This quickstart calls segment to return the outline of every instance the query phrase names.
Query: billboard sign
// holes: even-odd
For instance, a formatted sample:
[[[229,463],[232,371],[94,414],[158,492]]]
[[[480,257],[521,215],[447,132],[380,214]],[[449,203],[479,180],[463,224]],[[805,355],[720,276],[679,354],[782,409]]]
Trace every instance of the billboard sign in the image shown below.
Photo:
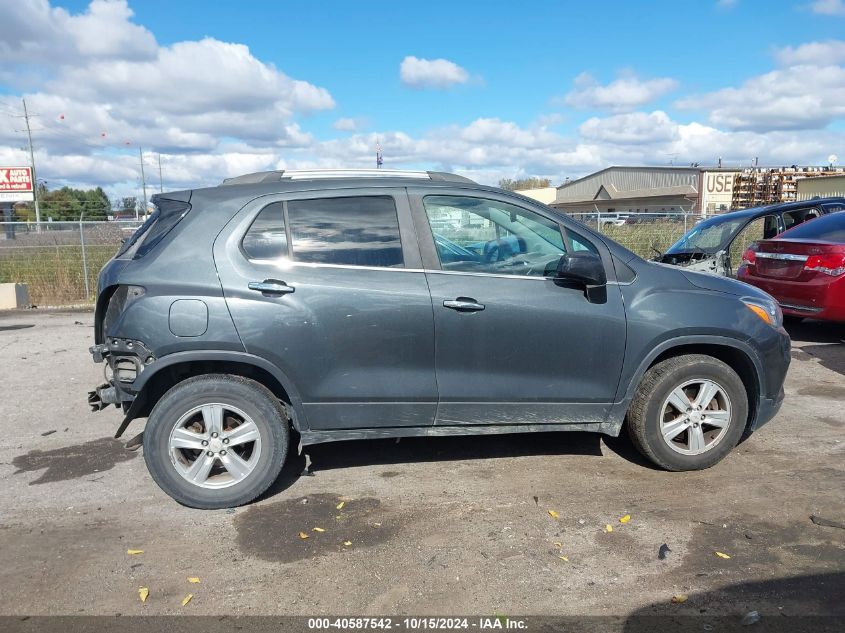
[[[0,167],[0,202],[9,202],[30,201],[34,201],[34,192],[31,167]]]

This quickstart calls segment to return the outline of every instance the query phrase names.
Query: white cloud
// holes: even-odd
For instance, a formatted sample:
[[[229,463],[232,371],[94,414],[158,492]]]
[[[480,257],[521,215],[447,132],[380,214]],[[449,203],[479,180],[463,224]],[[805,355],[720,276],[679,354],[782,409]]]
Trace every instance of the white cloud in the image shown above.
[[[400,64],[400,78],[403,84],[409,87],[417,89],[444,89],[457,84],[463,84],[469,81],[470,75],[465,69],[451,61],[441,58],[430,60],[407,55]]]
[[[841,0],[815,0],[810,6],[812,12],[817,14],[833,16],[845,16],[845,1]]]
[[[125,0],[93,0],[86,11],[78,15],[72,15],[64,9],[51,7],[48,0],[29,0],[25,2],[4,2],[1,11],[4,35],[0,43],[0,54],[5,62],[21,61],[27,63],[49,62],[64,65],[75,64],[86,58],[150,59],[155,57],[157,46],[154,36],[145,28],[130,22],[133,13]]]
[[[360,119],[345,117],[340,117],[333,124],[334,129],[341,131],[350,132],[358,131],[362,126],[362,122]]]
[[[247,46],[208,38],[159,46],[149,30],[131,22],[132,12],[124,0],[93,0],[86,11],[75,15],[51,6],[44,0],[0,4],[0,21],[5,27],[0,47],[5,63],[0,78],[11,86],[39,79],[24,92],[31,112],[38,115],[33,121],[36,148],[47,157],[126,153],[139,145],[172,155],[219,152],[229,138],[247,144],[251,152],[303,146],[313,143],[313,137],[299,127],[296,116],[335,107],[328,90],[288,76],[277,68],[254,57]],[[3,115],[0,119],[0,146],[21,147],[20,120]],[[7,113],[20,111],[20,96],[0,94],[0,108]],[[65,179],[75,177],[75,170],[69,167],[62,172]],[[56,164],[44,159],[44,174]],[[121,160],[115,156],[106,161],[118,166]],[[89,164],[77,157],[72,164]]]
[[[134,22],[127,2],[95,0],[84,12],[74,14],[41,1],[0,3],[0,22],[4,27],[0,80],[7,89],[0,97],[0,163],[27,163],[20,120],[6,115],[20,111],[20,95],[24,93],[32,113],[39,174],[52,185],[101,185],[112,195],[138,192],[138,145],[144,145],[146,162],[152,167],[161,152],[166,190],[217,184],[225,177],[269,168],[374,167],[376,141],[383,146],[386,167],[452,170],[490,184],[502,177],[545,176],[557,182],[614,164],[667,164],[669,155],[677,155],[676,163],[713,163],[719,155],[727,162],[749,164],[755,155],[765,164],[819,163],[845,143],[845,134],[828,123],[842,119],[845,104],[842,41],[811,42],[777,51],[775,69],[738,85],[684,100],[680,104],[701,115],[681,120],[668,111],[645,107],[678,86],[671,78],[643,79],[626,74],[603,86],[589,75],[581,75],[566,100],[570,106],[606,111],[606,115],[576,118],[573,112],[542,112],[531,123],[497,117],[495,108],[473,120],[440,125],[412,135],[401,129],[374,129],[366,117],[334,117],[335,138],[317,139],[303,115],[333,108],[332,94],[314,83],[294,78],[256,56],[243,44],[208,38],[159,45],[151,31]],[[409,81],[416,87],[442,88],[472,80],[468,72],[449,61],[411,59]]]
[[[656,99],[678,88],[678,82],[671,78],[659,78],[644,80],[632,75],[620,77],[606,85],[601,85],[590,73],[582,73],[574,79],[575,88],[564,97],[563,101],[566,105],[581,109],[595,109],[616,112],[630,111],[650,103]]]
[[[845,67],[837,64],[845,59],[845,43],[836,39],[824,42],[812,42],[794,48],[788,47],[776,52],[776,58],[784,67],[750,78],[737,87],[726,88],[702,95],[681,99],[677,105],[682,108],[693,110],[705,110],[709,112],[709,121],[716,126],[736,130],[782,130],[821,129],[845,115]]]
[[[616,115],[605,118],[593,117],[584,122],[579,129],[581,136],[587,140],[617,145],[634,144],[650,144],[675,140],[678,134],[678,125],[664,112],[659,110],[650,113],[636,112]]]
[[[826,65],[842,63],[845,59],[845,41],[839,40],[828,40],[820,42],[809,42],[796,47],[789,46],[783,48],[776,52],[776,58],[784,66],[806,65]]]

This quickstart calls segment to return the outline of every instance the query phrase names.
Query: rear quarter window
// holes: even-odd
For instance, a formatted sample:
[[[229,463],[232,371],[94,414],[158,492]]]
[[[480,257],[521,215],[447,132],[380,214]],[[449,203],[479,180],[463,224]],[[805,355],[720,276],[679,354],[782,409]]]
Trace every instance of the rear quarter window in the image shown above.
[[[268,205],[261,210],[243,238],[241,245],[244,253],[251,259],[272,259],[287,256],[288,252],[286,230],[284,218],[283,202],[275,202]]]

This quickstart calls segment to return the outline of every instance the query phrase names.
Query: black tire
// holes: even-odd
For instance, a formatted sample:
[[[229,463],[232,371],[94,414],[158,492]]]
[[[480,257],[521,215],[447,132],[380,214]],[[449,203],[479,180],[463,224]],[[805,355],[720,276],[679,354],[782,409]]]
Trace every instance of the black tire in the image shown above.
[[[263,385],[243,377],[219,374],[210,374],[190,378],[172,387],[157,403],[150,414],[143,435],[144,459],[151,475],[160,488],[180,504],[197,509],[216,509],[234,507],[248,503],[264,492],[277,478],[286,458],[289,442],[289,431],[285,412],[279,400]],[[178,471],[170,452],[170,438],[177,421],[184,415],[199,406],[211,403],[233,406],[249,416],[258,429],[261,447],[252,470],[243,479],[224,488],[203,488],[188,481]]]
[[[722,361],[706,355],[690,354],[667,359],[651,367],[645,374],[639,385],[627,414],[626,423],[630,437],[639,452],[656,465],[670,471],[700,470],[711,467],[720,461],[737,445],[745,430],[748,416],[748,399],[744,384],[735,371]],[[673,390],[687,382],[698,379],[710,380],[718,384],[728,396],[731,406],[730,419],[723,436],[709,448],[698,454],[683,454],[671,448],[661,433],[662,406]]]

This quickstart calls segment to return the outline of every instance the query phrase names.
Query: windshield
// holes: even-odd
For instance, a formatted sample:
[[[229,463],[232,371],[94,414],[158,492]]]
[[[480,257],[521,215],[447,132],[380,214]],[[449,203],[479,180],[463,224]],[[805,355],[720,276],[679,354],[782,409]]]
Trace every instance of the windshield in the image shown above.
[[[733,236],[746,222],[748,218],[741,218],[729,219],[721,217],[717,217],[702,222],[687,232],[674,244],[668,249],[667,253],[693,252],[715,253],[724,248]]]

